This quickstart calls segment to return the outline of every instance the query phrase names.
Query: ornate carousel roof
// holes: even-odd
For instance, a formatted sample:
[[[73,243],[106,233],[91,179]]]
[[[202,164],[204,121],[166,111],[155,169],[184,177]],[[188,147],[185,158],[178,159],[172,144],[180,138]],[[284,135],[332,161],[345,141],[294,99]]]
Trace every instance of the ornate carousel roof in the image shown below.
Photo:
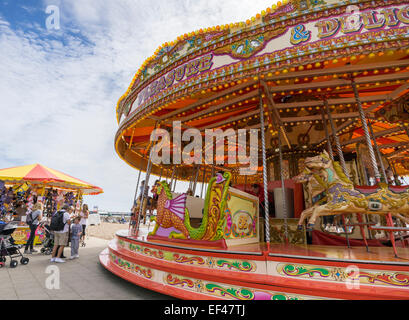
[[[409,173],[408,157],[409,139],[408,135],[409,109],[407,105],[409,90],[409,1],[386,1],[292,0],[277,4],[244,22],[203,29],[185,34],[157,49],[153,56],[148,58],[139,69],[126,93],[120,99],[117,106],[118,131],[115,138],[115,147],[120,157],[134,167],[146,168],[148,154],[151,146],[150,137],[154,128],[171,129],[173,121],[181,121],[183,130],[195,127],[204,133],[206,129],[260,129],[260,98],[266,115],[267,154],[270,160],[277,155],[278,131],[283,135],[282,144],[286,153],[312,154],[320,152],[326,147],[325,125],[332,135],[332,127],[327,123],[328,109],[335,123],[335,129],[345,153],[355,153],[360,143],[365,143],[354,87],[356,85],[362,105],[384,157],[396,165],[400,175]],[[182,179],[190,178],[194,166],[181,166],[177,176]],[[173,170],[173,166],[153,166],[152,173],[169,175]],[[226,149],[238,147],[226,143]]]

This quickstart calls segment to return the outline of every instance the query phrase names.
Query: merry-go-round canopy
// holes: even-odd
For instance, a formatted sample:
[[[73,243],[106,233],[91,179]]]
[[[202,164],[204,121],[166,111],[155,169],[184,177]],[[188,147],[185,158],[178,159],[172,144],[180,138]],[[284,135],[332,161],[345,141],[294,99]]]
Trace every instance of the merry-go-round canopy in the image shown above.
[[[17,184],[26,183],[46,187],[52,187],[71,190],[80,191],[85,195],[97,195],[103,193],[103,189],[78,179],[56,170],[44,166],[39,164],[30,165],[1,169],[0,170],[0,180],[7,184]]]
[[[115,139],[115,148],[119,156],[130,166],[146,169],[151,132],[158,127],[171,131],[173,122],[181,121],[183,131],[194,128],[204,133],[206,129],[260,129],[260,103],[264,104],[267,157],[271,160],[277,156],[278,132],[283,135],[281,142],[284,154],[320,153],[327,145],[325,129],[338,135],[343,152],[354,154],[365,141],[360,106],[371,125],[383,157],[396,166],[396,171],[401,175],[409,173],[409,107],[409,7],[400,1],[338,1],[334,0],[318,1],[288,0],[271,7],[247,21],[203,29],[187,33],[163,45],[140,67],[127,91],[118,102],[116,111],[119,127]],[[178,173],[180,179],[189,179],[195,172],[195,166],[182,165]],[[174,166],[154,166],[152,172],[170,174]],[[348,22],[352,2],[358,9],[354,14],[355,22]],[[328,113],[331,113],[335,126],[330,128]],[[262,168],[259,164],[259,175],[254,177],[259,180]]]

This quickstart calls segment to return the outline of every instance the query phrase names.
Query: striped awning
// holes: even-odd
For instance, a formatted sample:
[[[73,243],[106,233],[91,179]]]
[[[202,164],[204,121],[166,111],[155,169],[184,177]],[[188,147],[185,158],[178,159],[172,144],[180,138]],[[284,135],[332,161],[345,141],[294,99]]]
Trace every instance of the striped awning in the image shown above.
[[[85,195],[95,195],[103,193],[102,189],[89,183],[78,179],[56,170],[38,164],[2,169],[0,169],[0,180],[5,182],[7,184],[17,184],[26,182],[35,185],[40,185],[48,187],[53,187],[80,191]]]

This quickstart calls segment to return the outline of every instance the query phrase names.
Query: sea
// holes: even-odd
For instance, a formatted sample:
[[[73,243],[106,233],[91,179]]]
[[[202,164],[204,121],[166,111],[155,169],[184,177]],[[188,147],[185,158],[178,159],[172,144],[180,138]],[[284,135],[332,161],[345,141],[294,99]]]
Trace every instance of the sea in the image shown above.
[[[93,211],[89,212],[92,213],[90,214],[97,213],[101,216],[110,216],[119,217],[123,216],[128,217],[126,216],[131,216],[131,212],[114,212],[108,211],[98,210],[98,212]]]

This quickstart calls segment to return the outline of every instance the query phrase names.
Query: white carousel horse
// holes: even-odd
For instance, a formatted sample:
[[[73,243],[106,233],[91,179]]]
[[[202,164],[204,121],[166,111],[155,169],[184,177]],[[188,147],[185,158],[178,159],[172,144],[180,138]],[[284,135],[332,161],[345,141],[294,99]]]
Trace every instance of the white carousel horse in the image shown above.
[[[329,157],[328,153],[326,152],[318,156],[306,159],[305,166],[311,173],[306,175],[310,180],[312,176],[323,187],[326,193],[326,204],[317,203],[312,207],[304,211],[301,216],[298,227],[302,228],[305,218],[310,217],[308,226],[309,230],[313,228],[318,217],[325,216],[342,215],[355,213],[360,214],[370,214],[385,215],[390,214],[408,223],[409,223],[409,187],[398,187],[381,184],[377,187],[363,188],[354,187],[354,184],[350,180],[343,172],[338,162],[332,162]]]

